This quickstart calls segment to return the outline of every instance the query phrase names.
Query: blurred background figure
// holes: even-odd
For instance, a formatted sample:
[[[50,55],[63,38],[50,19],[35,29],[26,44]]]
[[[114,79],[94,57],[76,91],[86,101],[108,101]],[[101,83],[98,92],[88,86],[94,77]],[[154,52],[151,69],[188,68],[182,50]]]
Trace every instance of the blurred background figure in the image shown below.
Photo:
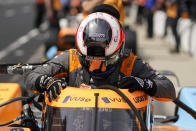
[[[74,16],[81,12],[80,0],[71,0],[70,2],[70,6],[71,10],[70,8],[70,13],[73,17]]]
[[[190,19],[196,22],[196,0],[183,0],[185,3],[186,4],[189,16]]]
[[[90,13],[91,13],[93,8],[97,5],[102,4],[107,4],[111,5],[119,11],[120,15],[120,22],[122,25],[123,26],[124,26],[125,12],[123,2],[123,0],[83,0],[82,3],[82,10],[84,14],[84,18],[85,17]]]
[[[35,0],[35,12],[36,10],[35,14],[34,27],[35,28],[39,28],[44,19],[45,15],[45,6],[44,2],[45,4],[44,0]]]
[[[145,12],[144,10],[145,14],[147,23],[147,38],[153,38],[154,33],[153,30],[154,30],[153,27],[153,19],[155,11],[162,8],[162,2],[163,4],[164,0],[146,0],[145,4],[144,8],[145,6]]]
[[[81,12],[80,0],[61,0],[62,8],[61,13],[61,17],[67,17],[65,16],[70,15],[74,16],[78,14],[80,12]]]
[[[143,20],[144,14],[143,16],[144,10],[144,6],[146,2],[146,0],[136,0],[136,2],[138,6],[138,8],[136,20],[136,24],[140,25],[144,22],[142,22]]]
[[[47,59],[51,59],[55,56],[63,51],[64,51],[71,48],[75,48],[75,35],[77,28],[77,27],[82,19],[81,14],[80,16],[81,11],[81,7],[80,0],[47,0],[48,11],[49,15],[50,24],[46,41],[45,42],[46,47],[45,54],[45,58]],[[53,13],[51,16],[50,12],[54,12]],[[57,8],[53,8],[56,6],[54,5],[55,3]]]
[[[181,0],[187,9],[188,13],[189,19],[185,21],[189,22],[188,26],[186,28],[188,35],[189,36],[185,39],[183,39],[184,37],[182,39],[183,41],[183,47],[186,47],[184,46],[185,44],[189,46],[185,46],[188,48],[182,48],[186,51],[188,51],[188,54],[191,56],[196,56],[195,49],[196,49],[195,42],[196,40],[195,35],[196,27],[195,29],[196,25],[196,0]],[[181,24],[182,26],[186,24],[183,24],[185,23]]]
[[[164,35],[165,37],[167,34],[167,28],[170,27],[173,35],[175,39],[175,48],[169,51],[172,53],[179,53],[180,51],[180,43],[181,43],[179,34],[177,30],[177,27],[178,21],[180,17],[185,18],[189,17],[188,16],[186,8],[184,4],[185,4],[185,3],[181,1],[183,0],[166,0],[165,3],[166,12],[167,16]]]
[[[58,43],[58,33],[60,29],[59,22],[60,12],[62,9],[62,4],[60,0],[45,0],[46,12],[48,20],[49,26],[47,32],[46,32],[44,40],[45,48],[44,54],[46,59],[48,59],[48,57],[51,57],[55,55],[57,49],[56,48],[56,47]],[[48,51],[50,52],[54,52],[52,53],[48,53]]]
[[[61,9],[60,16],[62,16],[62,17],[67,15],[65,14],[70,14],[68,13],[70,8],[70,3],[69,5],[70,1],[71,0],[60,0],[62,8],[61,6]]]
[[[63,4],[61,20],[60,18],[60,30],[58,34],[58,54],[62,52],[63,51],[67,50],[71,48],[75,48],[75,34],[77,30],[77,28],[80,23],[82,19],[81,11],[81,7],[80,0],[68,0],[67,5]]]
[[[62,8],[62,5],[60,0],[45,0],[46,10],[47,16],[49,20],[50,25],[48,26],[59,29],[59,13]]]

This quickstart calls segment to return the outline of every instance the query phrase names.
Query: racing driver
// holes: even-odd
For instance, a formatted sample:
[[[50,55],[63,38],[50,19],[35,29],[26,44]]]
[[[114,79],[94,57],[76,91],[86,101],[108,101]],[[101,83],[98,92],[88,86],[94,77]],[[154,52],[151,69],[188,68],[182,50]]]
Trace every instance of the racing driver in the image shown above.
[[[120,18],[118,16],[104,12],[96,12],[90,14],[83,20],[79,26],[75,37],[76,41],[76,49],[70,49],[58,55],[44,65],[38,67],[26,75],[25,80],[26,85],[29,89],[37,91],[41,93],[45,91],[47,92],[49,100],[50,101],[57,98],[63,88],[69,86],[81,88],[85,87],[94,88],[101,85],[110,85],[115,86],[119,88],[125,88],[132,92],[137,90],[141,90],[149,95],[159,99],[168,100],[173,100],[176,96],[175,89],[171,81],[166,77],[161,75],[155,70],[150,67],[149,64],[143,62],[140,58],[136,56],[129,50],[124,48],[125,44],[125,38],[122,26],[117,18]],[[109,12],[118,12],[114,7],[114,10]]]

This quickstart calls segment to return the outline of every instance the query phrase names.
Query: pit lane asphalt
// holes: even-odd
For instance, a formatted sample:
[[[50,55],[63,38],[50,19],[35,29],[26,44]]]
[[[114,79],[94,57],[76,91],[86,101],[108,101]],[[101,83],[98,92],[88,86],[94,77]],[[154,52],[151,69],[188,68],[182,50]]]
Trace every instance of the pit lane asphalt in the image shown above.
[[[33,29],[33,25],[35,14],[35,12],[34,1],[30,0],[16,0],[18,1],[9,0],[3,1],[5,0],[0,0],[0,19],[1,17],[0,24],[0,64],[6,64],[29,63],[40,62],[40,60],[43,55],[44,46],[43,45],[43,40],[41,34],[37,33],[38,36],[34,37],[36,31]],[[19,75],[14,76],[10,75],[3,75],[5,76],[0,76],[0,82],[5,82],[3,83],[12,82],[16,82],[22,84],[23,84],[22,77]],[[16,47],[18,48],[13,48]]]

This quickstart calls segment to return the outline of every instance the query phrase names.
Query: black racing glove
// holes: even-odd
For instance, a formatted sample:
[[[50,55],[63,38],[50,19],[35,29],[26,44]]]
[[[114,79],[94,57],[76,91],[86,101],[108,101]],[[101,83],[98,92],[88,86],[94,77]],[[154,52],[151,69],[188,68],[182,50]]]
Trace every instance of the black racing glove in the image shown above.
[[[67,84],[65,80],[61,78],[58,78],[50,77],[46,75],[43,75],[39,77],[38,78],[36,81],[35,85],[38,91],[42,92],[46,91],[48,95],[48,97],[50,102],[54,99],[56,99],[59,94],[60,94],[62,89],[66,88]]]
[[[143,91],[151,96],[154,96],[156,92],[157,88],[156,83],[154,81],[147,79],[142,79],[137,77],[131,76],[127,77],[122,78],[122,79],[119,84],[119,88],[125,89],[129,89],[129,92],[133,92],[137,90],[139,90]]]

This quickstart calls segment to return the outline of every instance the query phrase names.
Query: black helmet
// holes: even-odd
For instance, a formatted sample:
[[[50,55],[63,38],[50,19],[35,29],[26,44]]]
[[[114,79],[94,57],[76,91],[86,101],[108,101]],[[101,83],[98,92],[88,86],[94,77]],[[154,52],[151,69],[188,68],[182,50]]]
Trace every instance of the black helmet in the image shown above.
[[[106,13],[101,12],[97,12],[89,15],[83,20],[78,28],[76,35],[76,43],[82,65],[87,68],[89,68],[89,61],[101,61],[106,66],[106,70],[101,72],[97,71],[96,72],[95,74],[100,74],[98,73],[104,74],[110,72],[111,67],[118,61],[124,49],[124,33],[118,20],[114,17]]]

